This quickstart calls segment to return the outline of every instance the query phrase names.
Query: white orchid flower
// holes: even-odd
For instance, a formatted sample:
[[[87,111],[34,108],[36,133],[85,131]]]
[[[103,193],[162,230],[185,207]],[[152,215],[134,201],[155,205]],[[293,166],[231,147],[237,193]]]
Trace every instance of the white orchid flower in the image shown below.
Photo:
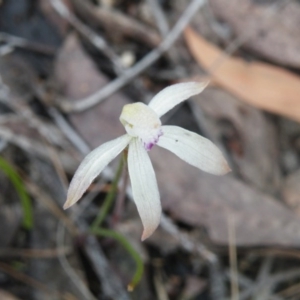
[[[161,209],[160,197],[154,170],[147,152],[155,145],[162,147],[169,150],[188,163],[206,172],[218,175],[226,174],[230,169],[220,150],[211,142],[207,139],[197,134],[176,126],[161,126],[160,117],[177,105],[192,96],[201,93],[208,83],[189,82],[176,84],[168,87],[159,92],[150,102],[148,106],[140,102],[124,105],[119,121],[124,125],[127,134],[103,144],[88,154],[84,159],[75,173],[70,185],[64,209],[68,208],[78,201],[98,174],[118,155],[128,146],[128,167],[134,200],[143,224],[144,230],[142,236],[143,241],[152,234],[160,223]]]

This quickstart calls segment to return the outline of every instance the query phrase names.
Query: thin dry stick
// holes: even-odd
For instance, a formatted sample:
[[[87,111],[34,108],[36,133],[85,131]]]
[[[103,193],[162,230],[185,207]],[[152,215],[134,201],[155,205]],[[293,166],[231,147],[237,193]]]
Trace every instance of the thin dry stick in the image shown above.
[[[166,37],[169,31],[169,25],[166,18],[164,13],[160,5],[157,0],[147,0],[147,2],[151,9],[155,18],[156,23],[161,35],[161,36]]]
[[[69,124],[61,113],[56,108],[52,107],[48,107],[47,111],[51,116],[58,127],[68,139],[77,149],[80,153],[84,155],[88,154],[91,150],[89,146],[87,144],[80,136],[73,127]]]
[[[23,135],[20,135],[16,134],[6,127],[0,125],[0,139],[2,138],[4,140],[19,147],[30,154],[31,155],[37,155],[37,156],[45,159],[49,159],[48,150],[47,146],[41,143],[36,140],[33,140],[28,138]],[[64,151],[59,150],[58,152],[65,169],[72,170],[74,170],[75,165],[75,161],[69,154]]]
[[[91,293],[87,287],[83,282],[82,278],[80,278],[69,263],[64,253],[60,253],[58,257],[60,263],[66,273],[69,277],[73,283],[74,285],[86,300],[96,300],[96,299]],[[65,232],[63,223],[61,221],[58,225],[58,227],[56,237],[56,241],[58,249],[59,248],[64,247]]]
[[[65,135],[68,140],[74,145],[81,154],[85,156],[86,155],[91,151],[91,149],[88,145],[76,131],[67,121],[64,117],[60,112],[60,111],[55,108],[51,107],[48,107],[48,111],[49,113],[53,118],[56,124]],[[108,180],[111,180],[113,177],[113,169],[108,166],[107,166],[102,173],[103,177]]]
[[[161,41],[159,34],[148,26],[135,19],[134,19],[119,11],[111,8],[109,9],[105,7],[96,7],[87,1],[85,0],[73,0],[73,2],[80,13],[87,18],[91,19],[95,23],[100,25],[109,32],[113,29],[116,32],[121,36],[126,36],[138,40],[143,44],[148,45],[152,48],[157,46]]]
[[[4,42],[8,44],[5,46],[11,47],[12,50],[16,47],[26,49],[46,55],[50,55],[51,56],[55,54],[56,50],[54,47],[48,46],[40,43],[32,42],[23,38],[17,37],[4,32],[0,32],[0,42]]]
[[[74,285],[86,300],[97,300],[91,293],[82,279],[77,273],[71,265],[67,259],[65,253],[61,253],[58,257],[60,263],[62,267]],[[66,192],[68,184],[66,175],[55,151],[51,151],[50,156],[54,167],[63,187]],[[65,226],[62,220],[58,225],[56,237],[56,243],[58,249],[64,247],[65,233]],[[76,220],[75,215],[73,215],[73,220]],[[77,233],[78,231],[76,227]]]
[[[34,197],[38,199],[38,201],[42,203],[53,215],[63,222],[66,227],[68,228],[69,232],[76,236],[77,231],[77,227],[74,224],[65,214],[57,205],[51,198],[48,194],[41,190],[41,188],[34,183],[25,180],[25,185],[27,189]]]
[[[269,255],[282,257],[286,258],[293,258],[299,260],[300,258],[300,252],[299,250],[287,249],[276,249],[270,248],[272,249],[265,249],[251,250],[251,252],[253,255],[260,256],[269,256]]]
[[[62,184],[65,188],[66,189],[69,183],[67,175],[63,167],[58,154],[52,147],[49,147],[48,150],[49,156],[55,169],[58,176]]]
[[[169,218],[163,213],[162,213],[160,226],[161,225],[163,229],[175,238],[180,242],[180,246],[185,250],[192,253],[197,253],[201,257],[207,262],[209,263],[210,283],[210,294],[212,299],[215,300],[224,299],[225,293],[224,281],[222,278],[220,271],[220,263],[217,255],[212,252],[208,249],[202,244],[193,240],[186,234],[180,231],[170,218]],[[131,190],[128,188],[128,195],[132,198]]]
[[[1,45],[0,48],[0,57],[3,56],[4,56],[12,52],[13,50],[14,52],[14,48],[13,46],[9,44],[4,44],[6,45]]]
[[[238,275],[238,279],[240,287],[243,288],[248,291],[253,291],[253,294],[256,290],[257,284],[258,283],[253,281],[244,275],[240,273]],[[270,296],[266,299],[273,300],[284,300],[279,296],[282,296],[278,294],[276,295],[268,295]],[[225,275],[226,278],[231,279],[231,270],[226,270],[224,275]],[[242,297],[239,298],[242,299]],[[254,298],[256,299],[255,296]]]
[[[49,0],[58,13],[64,18],[86,38],[99,50],[105,54],[109,58],[112,63],[113,67],[115,73],[119,76],[123,74],[125,70],[118,56],[114,51],[102,37],[97,33],[87,26],[81,21],[73,14],[71,12],[61,0]],[[84,1],[82,2],[77,2],[80,3],[79,9],[85,8],[92,11],[90,13],[97,15],[104,23],[106,22],[110,24],[115,25],[120,21],[122,22],[117,27],[125,28],[130,22],[130,29],[127,31],[132,31],[136,25],[135,33],[139,32],[139,35],[145,37],[145,32],[147,28],[142,29],[138,30],[142,26],[138,22],[131,24],[130,19],[125,16],[105,9],[97,8],[97,13],[91,8],[89,4]],[[133,85],[137,90],[141,90],[140,93],[142,95],[148,94],[144,87],[141,81],[137,80]],[[159,42],[157,39],[156,46]],[[148,32],[146,36],[149,36],[149,32]]]
[[[68,300],[67,299],[69,298],[67,296],[58,292],[54,291],[50,289],[42,283],[29,276],[17,271],[9,265],[5,263],[0,262],[0,270],[5,273],[9,275],[17,280],[26,284],[33,287],[34,288],[43,292],[47,296],[51,295],[55,298]],[[73,299],[76,299],[73,295]]]
[[[66,254],[61,252],[58,256],[58,259],[62,267],[74,285],[86,300],[97,300],[90,292],[86,285],[81,278],[73,268],[66,258]],[[56,152],[50,150],[49,155],[52,161],[54,167],[62,185],[65,191],[67,190],[68,182],[66,174],[64,171],[63,167],[60,162],[58,156]],[[56,239],[57,249],[64,247],[65,231],[65,225],[62,219],[58,224],[58,226],[56,235]],[[78,233],[77,227],[76,232]]]
[[[157,268],[154,275],[154,286],[156,291],[157,299],[160,300],[169,300],[168,294],[167,293],[166,288],[163,282],[162,273],[163,272],[159,269],[161,268]]]
[[[2,139],[0,139],[0,153],[5,149],[8,144],[6,140]]]
[[[66,100],[61,102],[61,109],[67,112],[83,111],[87,109],[92,107],[113,94],[130,82],[134,78],[137,76],[161,57],[162,54],[169,49],[180,35],[184,29],[191,20],[193,16],[197,13],[198,9],[203,6],[206,1],[204,0],[193,0],[164,40],[157,48],[153,50],[147,55],[139,62],[120,76],[95,93],[85,98],[75,102]]]
[[[288,297],[297,296],[295,295],[300,295],[300,283],[297,283],[277,293],[276,296],[281,296],[285,298],[286,299]]]
[[[239,298],[238,274],[237,262],[236,241],[235,225],[234,216],[228,213],[227,218],[228,229],[229,245],[230,270],[231,291],[231,299],[234,300],[238,300]]]
[[[281,282],[285,282],[296,279],[296,278],[300,278],[300,269],[293,269],[295,270],[290,270],[285,272],[281,272],[275,275],[269,276],[266,280],[255,285],[244,291],[240,294],[240,300],[245,300],[247,299],[261,288],[267,285],[274,286],[283,283]],[[275,295],[273,295],[269,298],[272,299],[277,300],[282,299],[282,298]]]
[[[88,256],[93,266],[94,270],[101,280],[103,290],[105,295],[113,299],[124,300],[129,300],[130,298],[128,294],[124,289],[119,279],[111,268],[96,238],[90,235],[86,240],[84,247],[85,252]],[[87,228],[83,228],[81,229],[87,232]]]
[[[11,113],[0,116],[0,124],[5,124],[6,122],[17,121],[22,121],[26,120],[28,122],[29,126],[37,130],[49,143],[60,147],[65,149],[66,148],[68,149],[64,138],[60,131],[54,126],[48,122],[45,121],[34,113],[26,103],[20,102],[11,95],[9,87],[3,84],[0,76],[0,102],[2,102],[16,114]],[[5,90],[2,92],[3,88]]]
[[[208,262],[213,264],[217,262],[218,260],[217,256],[203,245],[195,242],[196,241],[192,241],[189,236],[179,231],[179,230],[175,224],[174,224],[170,218],[169,218],[164,214],[162,214],[161,221],[160,225],[162,226],[165,231],[166,231],[178,240],[180,241],[184,249],[190,252],[196,252],[200,254],[200,256]],[[131,191],[129,192],[128,190],[128,194],[132,197],[129,198],[133,199],[132,196]]]
[[[130,299],[120,283],[118,278],[113,274],[107,261],[100,247],[97,243],[96,238],[90,235],[84,243],[83,247],[93,266],[95,271],[102,283],[104,294],[113,299],[128,300]],[[78,276],[76,272],[69,263],[65,255],[63,253],[59,256],[59,260],[63,268],[83,296],[88,300],[95,299],[91,294],[80,277]],[[77,221],[79,225],[81,232],[88,233],[88,226],[82,220],[78,222],[79,215],[82,213],[92,199],[93,194],[89,201],[85,201],[83,206],[78,209],[73,209],[72,220]],[[64,243],[65,227],[63,226],[63,222],[60,222],[57,230],[57,247],[59,248],[63,247]],[[62,167],[57,159],[54,161],[54,166],[59,175],[60,175]],[[62,177],[61,182],[66,192],[66,186]]]
[[[66,255],[70,253],[72,249],[69,247],[62,247],[64,248],[46,249],[29,249],[9,248],[4,248],[0,249],[0,257],[17,257],[36,258],[54,258],[62,254]]]
[[[25,151],[29,153],[33,153],[40,157],[46,158],[47,156],[47,149],[42,143],[35,141],[32,140],[22,135],[15,134],[15,133],[6,127],[4,126],[0,126],[0,137],[17,146],[21,148]]]
[[[88,27],[83,23],[73,14],[71,12],[64,3],[60,0],[49,0],[51,4],[58,13],[64,18],[85,37],[99,50],[103,52],[112,62],[114,67],[117,72],[122,70],[123,68],[120,62],[118,57],[103,38],[98,34]]]
[[[119,280],[111,269],[109,264],[96,239],[94,236],[88,236],[84,243],[83,248],[86,254],[90,260],[95,272],[101,281],[103,291],[104,295],[105,295],[112,299],[129,300],[128,294],[124,289]],[[83,295],[86,300],[95,299],[87,296],[90,294],[81,278],[77,274],[76,272],[69,263],[65,255],[63,253],[59,256],[59,260],[64,270]],[[83,201],[81,207],[74,207],[73,210],[72,219],[77,221],[80,228],[81,232],[88,232],[88,227],[83,220],[78,221],[80,214],[84,211],[87,206],[93,199],[94,195],[92,197],[88,197],[88,201]],[[60,248],[64,245],[65,228],[61,222],[58,226],[56,243],[57,241],[57,247]]]
[[[156,23],[161,35],[163,38],[167,37],[167,36],[169,32],[169,25],[165,14],[158,0],[147,0],[148,3],[152,11],[152,13],[155,19]],[[175,47],[171,47],[173,48],[170,48],[167,54],[171,61],[172,61],[177,65],[176,63],[179,59],[179,55]]]
[[[250,279],[248,277],[241,273],[238,273],[238,278],[239,286],[242,288],[247,288],[251,287],[256,284]],[[229,280],[231,279],[231,269],[226,269],[224,273],[224,275],[228,281]]]
[[[215,60],[207,71],[212,77],[218,68],[227,60],[227,58],[240,48],[255,32],[250,30],[249,31],[238,37],[226,47],[226,48],[219,57]],[[291,0],[280,0],[280,1],[270,5],[267,11],[265,12],[264,17],[265,19],[270,18],[276,14],[282,7],[283,6],[288,4]]]
[[[262,265],[261,265],[257,280],[257,281],[259,285],[259,282],[263,282],[267,280],[270,275],[271,270],[273,265],[274,258],[271,256],[264,258]],[[261,285],[261,289],[258,290],[255,296],[255,299],[259,300],[263,299],[267,299],[270,297],[273,285]]]
[[[199,8],[203,6],[206,2],[205,0],[193,0],[176,24],[163,41],[157,48],[153,50],[139,62],[134,66],[126,71],[125,73],[114,80],[96,93],[85,98],[75,102],[66,100],[62,101],[61,105],[61,109],[67,112],[83,111],[99,103],[123,87],[157,60],[162,54],[170,48],[192,18]],[[212,65],[209,71],[210,75],[226,60],[228,56],[238,49],[253,33],[248,33],[236,39],[230,44],[224,52]],[[269,17],[280,8],[280,4],[276,3],[270,7],[265,17]],[[286,4],[286,2],[291,0],[283,1],[279,2]]]

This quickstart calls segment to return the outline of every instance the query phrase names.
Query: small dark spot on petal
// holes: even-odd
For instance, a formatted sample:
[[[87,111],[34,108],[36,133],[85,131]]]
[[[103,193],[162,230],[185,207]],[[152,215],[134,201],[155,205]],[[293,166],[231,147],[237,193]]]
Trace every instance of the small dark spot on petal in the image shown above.
[[[175,141],[178,142],[177,138]]]

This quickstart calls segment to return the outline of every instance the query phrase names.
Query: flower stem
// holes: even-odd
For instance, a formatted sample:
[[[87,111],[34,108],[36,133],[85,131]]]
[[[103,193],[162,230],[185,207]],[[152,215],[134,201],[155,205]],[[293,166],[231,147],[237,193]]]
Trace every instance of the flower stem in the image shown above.
[[[90,230],[92,234],[100,236],[109,237],[114,239],[118,241],[127,251],[131,255],[134,260],[136,264],[136,270],[132,279],[128,287],[128,291],[132,291],[141,279],[143,274],[144,268],[143,261],[138,253],[131,245],[126,239],[126,238],[117,232],[112,230],[101,228],[101,226],[111,207],[117,191],[118,185],[122,172],[124,165],[126,165],[127,157],[127,149],[124,152],[123,158],[121,158],[116,174],[111,186],[111,188],[104,200],[104,202],[96,218],[92,224]]]
[[[133,276],[131,281],[128,285],[128,291],[133,291],[135,287],[139,282],[141,279],[143,274],[144,268],[143,262],[139,254],[131,245],[126,239],[124,236],[119,233],[115,231],[101,228],[95,228],[93,231],[94,234],[100,236],[109,237],[114,239],[118,241],[127,251],[132,257],[134,260],[136,264],[136,270]]]
[[[119,164],[115,177],[113,180],[110,191],[107,194],[104,200],[104,202],[96,218],[92,224],[91,227],[91,231],[94,233],[101,225],[108,213],[111,207],[117,191],[118,185],[122,172],[122,171],[124,164],[124,160],[125,159],[121,158]]]

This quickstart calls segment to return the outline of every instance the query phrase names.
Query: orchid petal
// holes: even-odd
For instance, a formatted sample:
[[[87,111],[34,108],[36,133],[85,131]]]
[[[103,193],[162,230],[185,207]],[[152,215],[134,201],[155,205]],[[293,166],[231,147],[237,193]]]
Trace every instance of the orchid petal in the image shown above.
[[[67,200],[64,206],[64,210],[68,208],[77,202],[82,196],[92,182],[95,178],[129,143],[132,138],[127,134],[111,141],[105,143],[95,149],[87,155],[81,163],[74,175],[74,176],[70,184],[67,196]]]
[[[136,138],[130,142],[128,154],[128,168],[131,181],[133,196],[136,205],[143,224],[144,230],[142,236],[142,241],[149,237],[155,230],[160,223],[161,207],[160,198],[155,174],[149,157],[140,140]]]
[[[212,142],[205,138],[195,133],[176,126],[162,126],[163,135],[159,139],[157,145],[166,149],[174,153],[180,158],[186,162],[206,172],[217,175],[223,175],[229,172],[230,169],[226,161],[221,152]]]
[[[157,114],[160,117],[177,105],[182,102],[195,95],[203,91],[208,84],[208,82],[201,82],[203,83],[195,82],[188,82],[186,83],[180,83],[169,86],[164,89],[157,94],[150,102],[148,106],[154,110]]]

